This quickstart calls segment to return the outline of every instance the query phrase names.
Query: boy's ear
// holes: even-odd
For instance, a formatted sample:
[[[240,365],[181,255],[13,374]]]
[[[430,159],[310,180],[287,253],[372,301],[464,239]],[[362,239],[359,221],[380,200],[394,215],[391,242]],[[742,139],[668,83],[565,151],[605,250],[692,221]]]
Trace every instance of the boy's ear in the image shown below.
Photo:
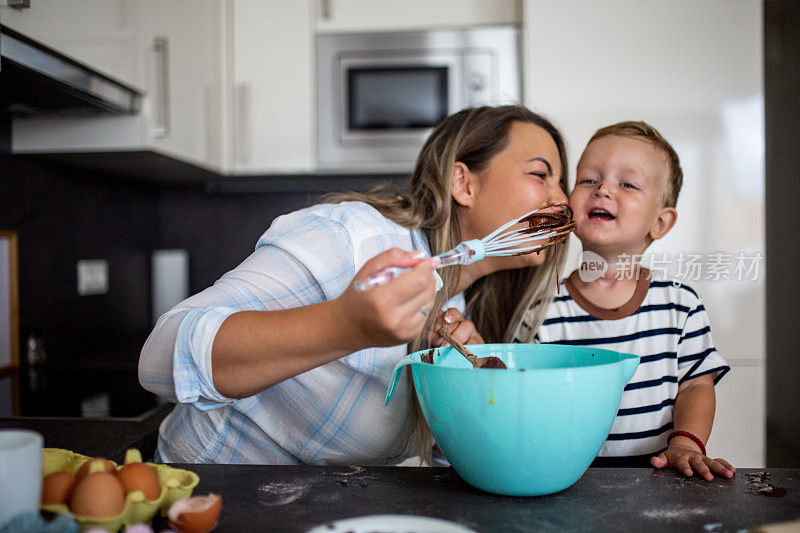
[[[454,200],[460,205],[466,207],[472,207],[476,200],[479,185],[476,175],[470,171],[468,167],[463,163],[457,161],[454,165],[451,189],[451,193]]]
[[[649,234],[652,240],[657,240],[665,236],[674,226],[677,220],[677,212],[675,208],[671,207],[663,207],[660,210],[656,218],[651,227]]]

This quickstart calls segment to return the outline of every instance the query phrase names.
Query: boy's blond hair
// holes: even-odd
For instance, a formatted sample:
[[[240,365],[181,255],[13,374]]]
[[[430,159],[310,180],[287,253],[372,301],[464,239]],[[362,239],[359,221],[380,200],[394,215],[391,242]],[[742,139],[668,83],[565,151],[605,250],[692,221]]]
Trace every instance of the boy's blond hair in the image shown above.
[[[667,158],[668,168],[662,199],[664,207],[675,207],[680,190],[682,186],[683,174],[679,158],[671,144],[652,126],[642,121],[625,121],[604,127],[596,131],[587,144],[606,136],[614,135],[642,140],[648,142],[665,153]]]

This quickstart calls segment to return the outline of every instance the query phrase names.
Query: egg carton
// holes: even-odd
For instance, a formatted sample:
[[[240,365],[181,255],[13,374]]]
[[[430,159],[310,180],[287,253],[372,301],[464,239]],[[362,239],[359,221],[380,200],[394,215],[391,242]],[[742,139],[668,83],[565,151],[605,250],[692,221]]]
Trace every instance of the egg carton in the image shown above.
[[[164,517],[171,505],[177,500],[190,497],[194,488],[199,482],[199,476],[193,472],[164,465],[147,462],[146,464],[155,469],[161,488],[160,497],[151,501],[146,500],[141,491],[135,491],[126,495],[125,506],[120,515],[103,518],[89,517],[71,513],[67,504],[53,504],[40,506],[43,510],[71,515],[77,522],[82,531],[94,528],[102,528],[113,533],[125,526],[137,523],[149,523],[159,509]],[[67,450],[55,448],[43,448],[43,477],[59,470],[75,474],[84,463],[93,458]],[[129,450],[128,454],[135,456],[142,457],[137,450]],[[111,462],[117,468],[118,464]]]

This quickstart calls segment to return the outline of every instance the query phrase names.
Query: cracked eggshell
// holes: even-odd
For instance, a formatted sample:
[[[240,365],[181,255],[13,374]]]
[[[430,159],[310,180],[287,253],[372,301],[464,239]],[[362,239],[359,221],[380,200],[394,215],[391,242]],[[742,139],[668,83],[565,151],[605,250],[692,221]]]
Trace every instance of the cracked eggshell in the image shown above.
[[[214,493],[206,496],[197,496],[176,501],[170,508],[168,514],[170,527],[179,533],[208,533],[216,527],[222,506],[222,498]]]

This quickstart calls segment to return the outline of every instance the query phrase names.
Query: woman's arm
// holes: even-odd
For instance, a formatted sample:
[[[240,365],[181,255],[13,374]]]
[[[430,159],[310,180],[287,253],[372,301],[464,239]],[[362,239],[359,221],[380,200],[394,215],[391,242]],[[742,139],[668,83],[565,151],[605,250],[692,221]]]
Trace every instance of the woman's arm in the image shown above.
[[[178,402],[173,377],[173,355],[175,343],[181,323],[188,311],[184,311],[176,313],[163,315],[159,319],[144,345],[140,354],[138,366],[138,375],[139,381],[143,388],[171,402]]]
[[[171,401],[192,402],[202,399],[212,405],[256,394],[279,382],[363,348],[403,344],[419,334],[426,318],[420,309],[432,307],[435,287],[431,260],[422,260],[419,253],[391,249],[368,261],[354,279],[360,279],[387,266],[413,267],[411,271],[382,286],[363,292],[355,291],[351,285],[337,298],[291,309],[268,311],[233,311],[229,285],[242,286],[231,281],[219,283],[192,297],[160,319],[143,348],[139,364],[139,380],[145,388]],[[250,264],[247,260],[243,265],[246,270]]]
[[[253,254],[210,287],[180,303],[159,319],[142,350],[139,363],[139,378],[143,387],[171,401],[194,404],[202,409],[213,409],[353,351],[354,347],[377,346],[403,343],[409,334],[404,328],[416,328],[417,315],[429,296],[408,299],[407,309],[418,304],[411,322],[397,318],[404,311],[393,298],[409,288],[408,279],[419,279],[419,273],[403,275],[385,286],[357,294],[349,287],[355,275],[366,275],[368,269],[379,268],[382,263],[368,263],[361,258],[376,256],[394,246],[411,247],[411,237],[377,216],[361,216],[358,243],[353,243],[350,228],[329,218],[306,212],[296,212],[277,219],[261,239]],[[419,257],[409,262],[405,252],[395,250],[388,257],[389,262],[402,257],[401,265],[418,263]],[[422,278],[432,300],[430,266],[424,266],[428,271]],[[227,396],[215,388],[217,383],[231,396]]]
[[[212,350],[213,381],[218,392],[228,397],[241,398],[256,394],[282,381],[362,349],[375,346],[393,346],[407,342],[418,335],[426,319],[420,309],[433,305],[434,287],[432,262],[398,249],[392,249],[368,261],[354,279],[359,279],[388,266],[414,267],[411,271],[385,285],[362,292],[355,291],[351,284],[345,292],[336,299],[298,308],[281,311],[245,311],[232,314],[222,324],[215,337]]]

